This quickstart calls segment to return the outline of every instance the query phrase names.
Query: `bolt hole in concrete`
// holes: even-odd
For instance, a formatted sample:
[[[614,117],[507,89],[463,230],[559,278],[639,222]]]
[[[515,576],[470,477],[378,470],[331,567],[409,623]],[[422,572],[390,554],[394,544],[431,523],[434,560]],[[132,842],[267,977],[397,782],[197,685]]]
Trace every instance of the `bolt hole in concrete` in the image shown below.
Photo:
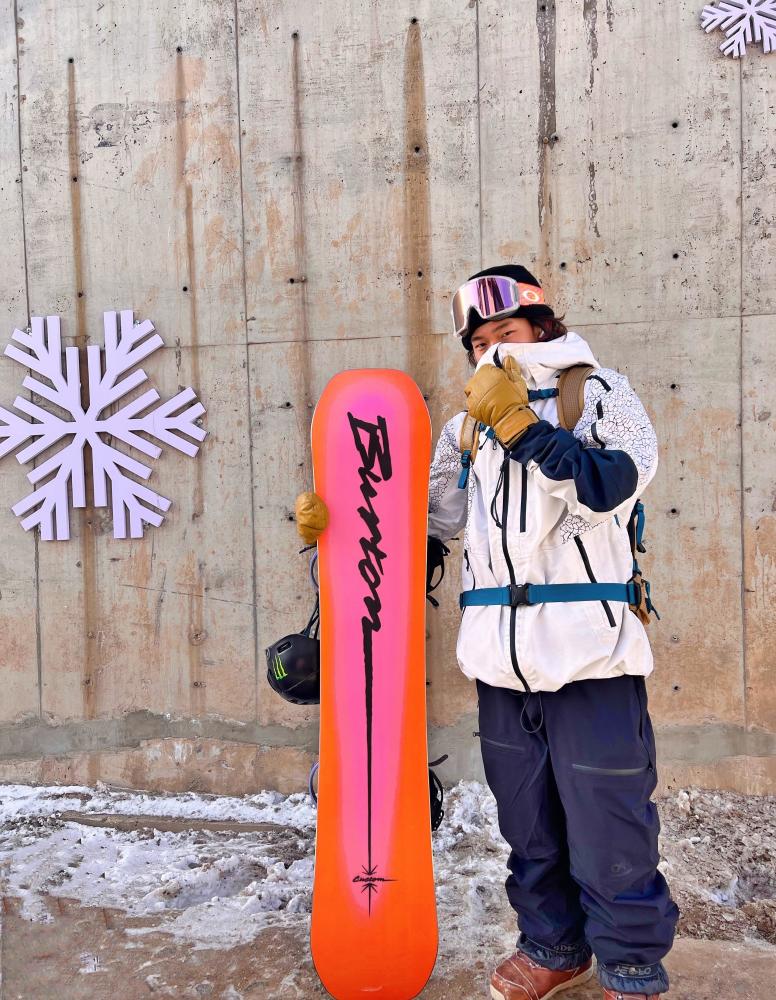
[[[243,796],[214,795],[203,792],[162,793],[125,790],[98,782],[95,787],[4,784],[0,798],[0,868],[4,874],[5,915],[4,944],[9,966],[3,973],[24,982],[24,953],[48,951],[39,944],[50,928],[68,929],[71,954],[43,960],[59,973],[82,950],[98,951],[88,915],[108,906],[113,927],[123,928],[131,918],[135,928],[103,939],[103,959],[115,966],[129,953],[125,938],[130,937],[133,968],[159,972],[160,947],[175,959],[173,974],[181,974],[201,949],[211,949],[207,962],[228,967],[258,936],[271,930],[284,934],[289,963],[300,971],[299,990],[276,976],[270,989],[244,996],[311,996],[308,941],[315,840],[316,811],[308,792],[285,794],[270,789]],[[776,958],[776,798],[677,788],[658,800],[661,818],[660,866],[682,911],[678,931],[684,937],[751,943]],[[499,832],[495,801],[485,784],[463,780],[445,791],[445,819],[432,837],[440,933],[439,955],[434,977],[443,991],[429,992],[434,998],[474,996],[449,984],[486,958],[486,965],[513,950],[514,917],[503,892],[509,850]],[[190,741],[169,738],[158,745],[175,779],[191,788]],[[730,983],[736,996],[736,971],[731,962]],[[27,992],[25,998],[56,995],[50,992]],[[226,981],[214,996],[230,996]],[[163,995],[195,995],[172,988]],[[216,753],[209,766],[222,764]]]

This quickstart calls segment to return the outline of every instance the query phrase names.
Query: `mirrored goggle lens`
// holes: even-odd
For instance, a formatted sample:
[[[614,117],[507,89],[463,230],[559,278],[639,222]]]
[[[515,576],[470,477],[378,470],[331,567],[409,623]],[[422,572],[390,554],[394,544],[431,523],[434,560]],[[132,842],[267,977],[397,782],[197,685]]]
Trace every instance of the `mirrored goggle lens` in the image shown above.
[[[461,337],[467,330],[469,311],[472,307],[477,311],[482,319],[491,319],[524,305],[544,303],[543,290],[537,286],[517,282],[508,277],[495,275],[473,279],[460,287],[454,295],[451,307],[455,334]]]

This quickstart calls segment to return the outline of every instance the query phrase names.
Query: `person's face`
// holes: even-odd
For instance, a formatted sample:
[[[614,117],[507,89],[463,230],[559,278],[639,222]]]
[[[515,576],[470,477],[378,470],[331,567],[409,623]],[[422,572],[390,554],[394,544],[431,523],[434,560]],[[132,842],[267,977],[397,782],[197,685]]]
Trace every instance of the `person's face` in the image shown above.
[[[529,320],[524,317],[511,316],[501,319],[490,321],[476,328],[471,339],[472,351],[476,362],[493,345],[500,342],[515,343],[529,343],[538,341],[537,332]]]

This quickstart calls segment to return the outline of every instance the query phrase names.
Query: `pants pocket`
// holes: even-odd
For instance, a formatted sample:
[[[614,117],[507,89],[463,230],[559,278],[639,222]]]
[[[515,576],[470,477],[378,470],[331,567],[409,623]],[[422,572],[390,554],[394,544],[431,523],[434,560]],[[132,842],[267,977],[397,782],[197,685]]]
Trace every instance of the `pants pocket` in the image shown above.
[[[642,766],[634,768],[605,768],[597,767],[575,763],[572,763],[572,769],[578,772],[608,776],[633,776],[645,772],[652,764],[646,764]]]
[[[495,740],[488,737],[485,737],[480,734],[481,743],[485,743],[497,749],[521,754],[525,752],[524,747],[509,743]]]

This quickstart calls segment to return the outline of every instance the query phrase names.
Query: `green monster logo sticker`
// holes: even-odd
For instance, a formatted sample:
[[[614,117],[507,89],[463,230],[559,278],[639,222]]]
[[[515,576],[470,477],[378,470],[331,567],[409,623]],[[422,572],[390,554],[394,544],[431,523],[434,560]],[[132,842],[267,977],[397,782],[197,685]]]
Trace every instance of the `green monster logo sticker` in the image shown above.
[[[278,654],[276,654],[272,665],[275,678],[279,680],[288,676]]]

